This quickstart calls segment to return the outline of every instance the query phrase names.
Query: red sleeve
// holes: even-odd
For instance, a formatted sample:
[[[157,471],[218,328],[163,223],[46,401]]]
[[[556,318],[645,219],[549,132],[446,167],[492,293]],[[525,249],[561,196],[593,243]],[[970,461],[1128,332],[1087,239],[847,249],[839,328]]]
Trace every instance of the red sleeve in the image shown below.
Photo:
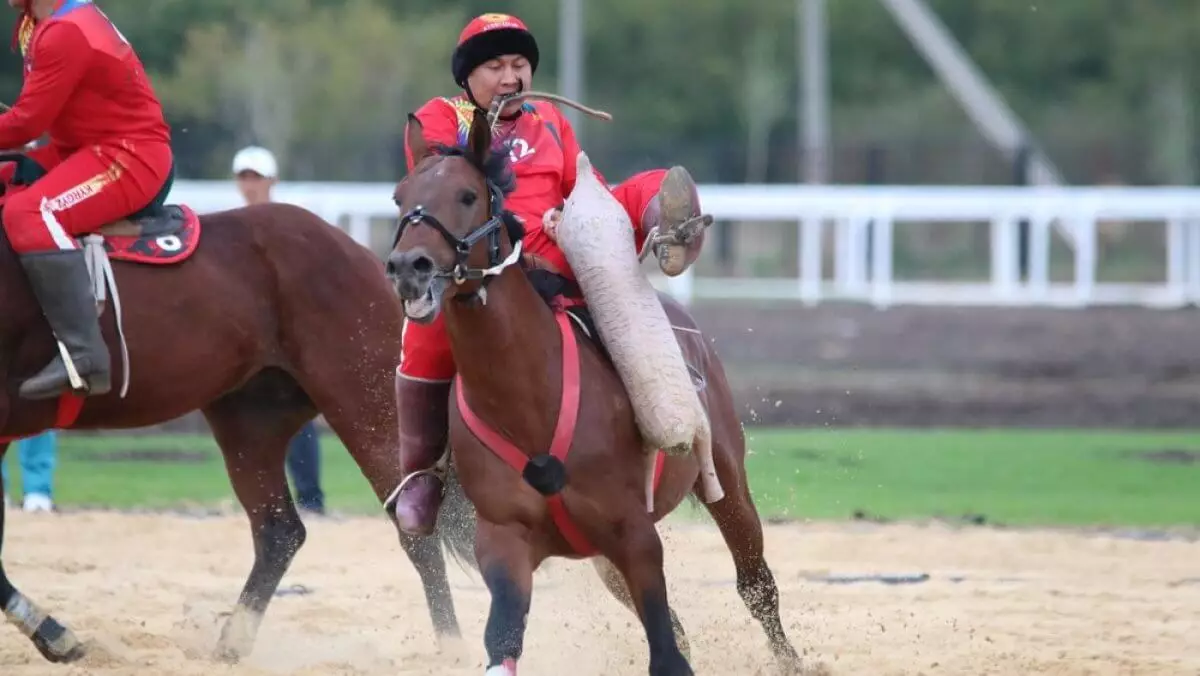
[[[0,148],[16,148],[38,138],[49,129],[72,94],[88,68],[90,48],[79,27],[72,23],[59,21],[44,27],[30,47],[31,70],[27,72],[21,92],[12,109],[0,115]]]
[[[454,146],[458,143],[458,119],[454,107],[444,99],[438,98],[429,101],[416,112],[415,116],[422,125],[422,135],[428,147],[437,144]],[[414,159],[408,141],[409,124],[406,122],[404,139],[407,170],[412,171],[414,164]]]
[[[560,111],[558,116],[563,148],[564,163],[563,174],[563,195],[569,197],[575,186],[577,178],[577,159],[581,149],[569,120]],[[608,184],[604,177],[593,163],[593,172],[603,185],[607,186]]]

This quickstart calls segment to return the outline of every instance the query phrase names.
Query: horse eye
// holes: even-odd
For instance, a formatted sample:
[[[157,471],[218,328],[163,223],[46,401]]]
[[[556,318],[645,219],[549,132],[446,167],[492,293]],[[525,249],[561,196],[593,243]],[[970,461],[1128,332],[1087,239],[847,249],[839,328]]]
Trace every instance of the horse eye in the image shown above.
[[[471,190],[464,190],[460,196],[460,202],[465,206],[473,206],[476,202],[478,198],[477,193]]]

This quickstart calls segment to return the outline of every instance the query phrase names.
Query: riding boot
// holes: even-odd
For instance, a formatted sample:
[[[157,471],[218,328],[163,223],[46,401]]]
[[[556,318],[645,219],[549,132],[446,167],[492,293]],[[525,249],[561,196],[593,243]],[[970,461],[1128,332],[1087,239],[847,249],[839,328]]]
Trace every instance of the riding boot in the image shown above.
[[[648,241],[663,273],[673,277],[683,273],[699,256],[704,242],[704,231],[712,222],[712,216],[702,214],[696,184],[683,166],[673,166],[664,176],[659,191],[648,203],[642,217],[642,229],[650,236]]]
[[[444,460],[448,435],[448,410],[451,383],[412,380],[397,374],[395,387],[400,436],[400,463],[405,476],[388,501],[400,527],[406,534],[427,535],[433,533],[445,488],[445,471]]]
[[[90,396],[102,395],[111,390],[111,365],[109,353],[100,330],[95,300],[91,290],[91,282],[83,250],[41,252],[23,255],[20,259],[36,297],[56,339],[65,347],[77,373],[85,383],[84,390]],[[19,394],[21,398],[34,400],[54,398],[72,389],[69,373],[60,351],[46,367],[20,385]]]

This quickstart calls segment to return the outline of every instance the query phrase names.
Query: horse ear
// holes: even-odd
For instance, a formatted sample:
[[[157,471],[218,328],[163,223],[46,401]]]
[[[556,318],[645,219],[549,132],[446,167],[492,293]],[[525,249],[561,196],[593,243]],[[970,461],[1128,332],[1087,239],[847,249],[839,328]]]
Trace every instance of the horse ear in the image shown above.
[[[428,144],[423,135],[423,126],[415,115],[410,113],[407,115],[406,136],[406,144],[410,160],[410,167],[414,167],[431,154]]]
[[[474,113],[468,139],[468,151],[481,162],[486,160],[491,148],[491,131],[487,114],[477,109]]]

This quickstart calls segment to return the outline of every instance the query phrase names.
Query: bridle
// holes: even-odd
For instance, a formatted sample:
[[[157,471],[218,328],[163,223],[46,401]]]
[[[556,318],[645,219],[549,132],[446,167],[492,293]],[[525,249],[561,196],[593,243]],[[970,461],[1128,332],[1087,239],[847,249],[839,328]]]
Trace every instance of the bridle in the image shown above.
[[[503,193],[493,181],[484,179],[489,195],[489,219],[461,239],[450,232],[440,220],[425,210],[424,206],[419,204],[404,214],[400,220],[391,246],[394,250],[407,227],[425,225],[434,229],[455,252],[454,265],[449,269],[437,268],[433,273],[434,278],[449,280],[460,286],[469,281],[482,281],[475,291],[455,296],[464,300],[471,299],[477,296],[486,302],[486,292],[483,291],[490,281],[509,267],[518,263],[521,259],[522,243],[519,239],[513,242],[512,250],[508,256],[501,258],[501,231],[515,215],[503,209],[504,198]],[[486,238],[488,248],[488,267],[472,268],[467,261],[473,248]]]

